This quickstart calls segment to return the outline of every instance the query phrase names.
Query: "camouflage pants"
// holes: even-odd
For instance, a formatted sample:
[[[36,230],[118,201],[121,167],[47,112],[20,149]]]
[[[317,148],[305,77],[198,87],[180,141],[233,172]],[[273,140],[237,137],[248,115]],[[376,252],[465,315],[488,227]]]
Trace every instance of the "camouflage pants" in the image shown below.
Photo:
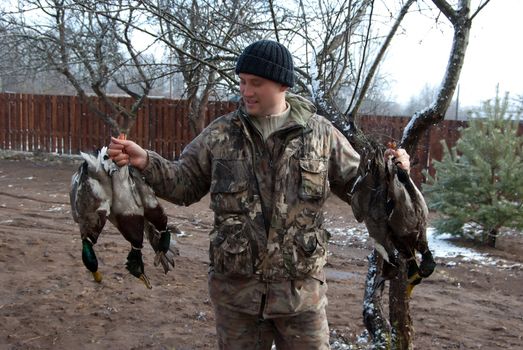
[[[321,350],[330,349],[329,342],[329,332],[325,308],[315,311],[304,312],[297,315],[265,319],[260,316],[251,315],[232,310],[215,304],[215,312],[218,343],[218,348],[222,350],[270,350],[274,340],[277,350]]]

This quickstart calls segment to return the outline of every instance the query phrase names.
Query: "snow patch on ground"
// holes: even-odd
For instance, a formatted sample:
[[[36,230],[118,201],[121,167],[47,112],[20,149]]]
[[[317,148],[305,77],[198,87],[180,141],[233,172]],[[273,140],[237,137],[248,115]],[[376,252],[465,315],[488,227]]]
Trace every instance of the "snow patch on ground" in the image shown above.
[[[436,235],[435,228],[429,227],[427,230],[427,237],[430,249],[432,251],[434,258],[447,260],[452,259],[453,261],[446,262],[447,265],[457,265],[456,259],[462,262],[472,262],[484,265],[496,266],[499,268],[512,268],[516,266],[502,259],[494,258],[470,248],[458,246],[452,242],[452,236],[449,234],[444,234]],[[352,227],[350,228],[330,228],[328,229],[332,236],[331,242],[338,245],[364,244],[368,241],[369,237],[366,230],[358,227]],[[522,264],[515,264],[519,266]]]
[[[355,241],[362,244],[366,243],[369,237],[366,230],[363,230],[357,227],[349,227],[347,228],[329,228],[328,230],[331,235],[331,241],[336,244],[341,245],[348,245]]]
[[[427,238],[429,242],[429,246],[435,258],[441,258],[446,259],[453,258],[457,258],[464,262],[471,262],[483,265],[495,266],[499,268],[511,269],[515,267],[522,267],[522,264],[516,263],[510,263],[504,259],[494,258],[486,254],[475,251],[474,249],[458,246],[452,243],[452,236],[449,234],[445,234],[435,235],[435,228],[428,228],[427,233]],[[457,264],[453,261],[445,263],[449,266]]]
[[[429,244],[430,250],[432,251],[434,258],[449,258],[460,257],[464,259],[473,260],[482,260],[486,259],[486,256],[469,248],[457,246],[451,242],[452,235],[448,234],[444,234],[436,235],[435,229],[429,227],[427,230],[427,237]]]
[[[50,208],[45,211],[49,212],[60,212],[64,210],[65,209],[63,203],[62,205],[54,206],[54,205]]]

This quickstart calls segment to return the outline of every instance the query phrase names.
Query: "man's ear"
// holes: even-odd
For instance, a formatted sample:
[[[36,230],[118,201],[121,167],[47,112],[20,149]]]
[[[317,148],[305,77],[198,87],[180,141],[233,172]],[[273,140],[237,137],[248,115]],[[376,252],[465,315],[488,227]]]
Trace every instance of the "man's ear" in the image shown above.
[[[280,88],[280,92],[285,92],[289,90],[289,87],[285,85],[281,84]]]

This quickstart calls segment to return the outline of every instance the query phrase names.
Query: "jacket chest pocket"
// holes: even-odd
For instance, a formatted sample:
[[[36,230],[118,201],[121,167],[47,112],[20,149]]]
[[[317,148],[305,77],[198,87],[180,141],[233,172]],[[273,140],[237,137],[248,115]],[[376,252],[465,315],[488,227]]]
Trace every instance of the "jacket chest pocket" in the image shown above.
[[[223,275],[227,277],[239,278],[252,276],[254,272],[254,263],[252,249],[252,244],[245,223],[228,219],[215,229],[211,235],[210,250],[210,260],[215,272]]]
[[[301,199],[306,200],[313,200],[326,199],[328,192],[328,181],[327,177],[328,175],[327,169],[328,165],[328,160],[318,159],[305,159],[301,158],[299,162],[301,181],[298,194]]]
[[[246,213],[249,209],[249,174],[246,160],[230,160],[218,159],[213,162],[212,169],[212,177],[210,189],[211,197],[211,201],[210,208],[218,214],[229,213]]]

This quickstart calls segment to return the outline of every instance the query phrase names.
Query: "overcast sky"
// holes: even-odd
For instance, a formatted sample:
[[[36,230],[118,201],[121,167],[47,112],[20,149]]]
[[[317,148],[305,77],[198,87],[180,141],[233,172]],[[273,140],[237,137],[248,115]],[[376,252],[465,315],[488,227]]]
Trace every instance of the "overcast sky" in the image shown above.
[[[460,80],[460,106],[475,105],[495,95],[496,84],[500,83],[500,92],[509,91],[512,96],[523,95],[523,47],[522,43],[523,29],[523,0],[491,0],[473,21],[469,44]],[[445,70],[452,41],[453,32],[450,24],[435,27],[433,20],[415,14],[407,15],[404,20],[404,28],[407,35],[397,36],[393,41],[381,70],[389,73],[393,81],[393,94],[398,102],[407,102],[412,95],[416,96],[425,85],[439,86]]]

